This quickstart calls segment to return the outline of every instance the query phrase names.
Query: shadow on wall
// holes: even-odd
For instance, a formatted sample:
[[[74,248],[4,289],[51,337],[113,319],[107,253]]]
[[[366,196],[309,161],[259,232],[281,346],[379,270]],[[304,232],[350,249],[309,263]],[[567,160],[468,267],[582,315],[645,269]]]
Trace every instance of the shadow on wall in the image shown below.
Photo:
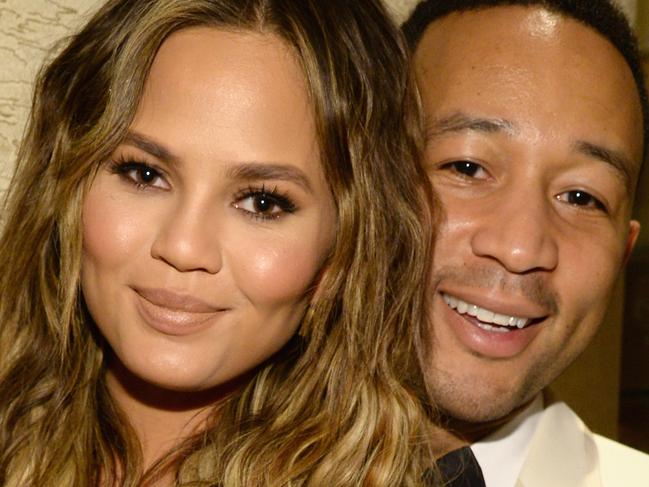
[[[626,279],[626,299],[623,338],[619,432],[621,441],[649,453],[649,243],[649,166],[645,161],[645,169],[638,187],[635,216],[640,221],[642,228],[637,247],[628,265]],[[645,57],[645,72],[649,77],[649,52]],[[644,25],[649,26],[649,16]],[[649,4],[646,8],[649,15]]]

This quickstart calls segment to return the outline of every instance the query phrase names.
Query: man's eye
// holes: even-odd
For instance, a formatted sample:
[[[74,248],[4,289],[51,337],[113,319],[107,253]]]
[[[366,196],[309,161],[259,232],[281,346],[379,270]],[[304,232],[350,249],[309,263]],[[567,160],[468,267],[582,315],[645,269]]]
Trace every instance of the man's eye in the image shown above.
[[[487,177],[487,174],[485,170],[480,164],[470,161],[456,161],[445,164],[442,168],[450,170],[463,176],[469,178],[476,178],[483,179]]]
[[[599,200],[587,192],[580,190],[571,190],[557,195],[557,199],[574,206],[595,209],[606,212],[606,206]]]

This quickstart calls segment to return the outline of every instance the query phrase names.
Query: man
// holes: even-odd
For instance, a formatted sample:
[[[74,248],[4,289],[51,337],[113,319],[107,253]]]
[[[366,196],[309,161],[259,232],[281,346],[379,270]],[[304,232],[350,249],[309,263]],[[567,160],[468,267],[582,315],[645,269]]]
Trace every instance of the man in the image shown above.
[[[602,321],[615,280],[634,246],[640,225],[630,217],[638,177],[647,148],[647,101],[637,50],[625,17],[605,0],[428,0],[419,5],[403,28],[412,47],[427,123],[427,167],[445,212],[437,242],[433,275],[432,351],[428,374],[432,397],[448,421],[447,450],[468,441],[483,471],[487,486],[649,486],[649,456],[592,434],[567,406],[542,397],[541,392],[583,351]]]

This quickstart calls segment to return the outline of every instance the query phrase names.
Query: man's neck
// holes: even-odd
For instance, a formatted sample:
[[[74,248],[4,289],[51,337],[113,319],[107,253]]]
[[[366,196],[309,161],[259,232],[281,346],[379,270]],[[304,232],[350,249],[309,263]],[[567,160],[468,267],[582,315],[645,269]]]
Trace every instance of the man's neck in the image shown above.
[[[478,423],[465,421],[452,417],[446,414],[442,413],[440,421],[441,426],[435,430],[435,444],[439,445],[436,449],[435,454],[440,457],[451,451],[474,443],[490,435],[501,428],[510,421],[530,404],[532,399],[511,411],[510,413],[503,417],[488,421]]]

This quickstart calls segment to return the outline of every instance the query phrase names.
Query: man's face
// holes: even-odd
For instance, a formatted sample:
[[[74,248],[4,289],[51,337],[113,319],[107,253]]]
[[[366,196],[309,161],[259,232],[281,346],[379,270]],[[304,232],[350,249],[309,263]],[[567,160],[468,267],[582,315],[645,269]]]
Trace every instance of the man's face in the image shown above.
[[[428,125],[427,163],[430,177],[441,201],[444,215],[438,234],[433,275],[433,344],[429,375],[434,400],[450,416],[470,422],[485,422],[503,417],[547,386],[586,347],[604,316],[614,282],[635,241],[640,226],[629,218],[642,149],[642,119],[639,99],[631,72],[620,53],[602,37],[583,25],[539,8],[501,7],[447,16],[429,26],[414,56]]]

